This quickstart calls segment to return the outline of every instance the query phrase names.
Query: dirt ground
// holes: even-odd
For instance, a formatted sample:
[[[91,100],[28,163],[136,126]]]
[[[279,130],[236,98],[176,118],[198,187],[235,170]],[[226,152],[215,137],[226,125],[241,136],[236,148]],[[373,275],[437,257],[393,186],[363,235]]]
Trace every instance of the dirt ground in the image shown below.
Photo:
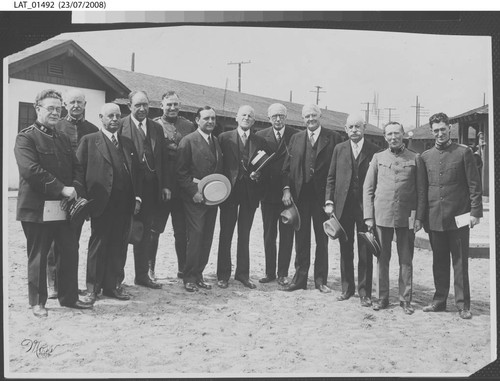
[[[125,290],[134,297],[125,302],[101,296],[93,309],[83,311],[60,307],[56,300],[48,300],[49,318],[43,319],[35,318],[28,307],[25,239],[20,223],[15,221],[15,199],[9,198],[6,228],[8,232],[7,250],[4,254],[5,370],[13,377],[68,377],[72,374],[77,377],[159,376],[254,376],[267,374],[271,376],[315,376],[364,374],[433,374],[437,373],[469,375],[491,362],[490,260],[482,258],[473,258],[469,261],[473,319],[467,321],[460,319],[453,302],[453,284],[447,313],[424,313],[421,309],[431,301],[434,289],[432,274],[432,255],[428,250],[416,249],[414,257],[413,302],[417,311],[411,316],[405,315],[399,305],[397,294],[398,258],[394,249],[391,263],[391,303],[388,309],[377,312],[360,306],[357,296],[341,303],[335,299],[340,293],[339,247],[337,241],[330,241],[328,285],[334,290],[328,295],[314,289],[311,270],[308,289],[288,293],[280,291],[276,283],[262,285],[257,282],[264,273],[264,260],[261,213],[257,211],[251,238],[251,277],[258,289],[248,290],[232,279],[227,290],[215,286],[218,239],[218,225],[205,278],[214,285],[213,290],[187,294],[176,276],[177,268],[170,222],[161,238],[157,266],[157,276],[164,287],[159,291],[133,285],[133,255],[130,249],[126,267]],[[86,248],[89,236],[89,223],[85,223],[82,235],[80,253],[79,283],[81,290],[85,288]],[[293,262],[289,272],[293,276]]]

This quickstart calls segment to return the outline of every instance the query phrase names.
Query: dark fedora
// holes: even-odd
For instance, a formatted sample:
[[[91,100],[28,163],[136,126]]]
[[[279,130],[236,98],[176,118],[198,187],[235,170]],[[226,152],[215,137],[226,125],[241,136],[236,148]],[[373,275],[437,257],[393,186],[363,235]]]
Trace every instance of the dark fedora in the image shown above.
[[[141,242],[143,234],[144,229],[142,221],[137,220],[133,218],[132,217],[132,222],[130,228],[128,240],[128,243],[133,244],[138,244]]]
[[[275,155],[275,152],[270,155],[269,155],[263,150],[259,150],[250,161],[250,167],[253,171],[258,172],[260,171],[268,165],[271,161]]]
[[[369,252],[378,258],[380,254],[381,250],[381,247],[378,241],[376,236],[371,232],[360,232],[359,234],[358,232],[358,237],[362,239],[365,243],[367,247]]]
[[[345,240],[347,239],[347,235],[334,213],[332,213],[329,220],[328,220],[323,223],[324,231],[327,236],[332,239],[335,239],[339,238],[341,240]]]
[[[198,188],[204,198],[206,205],[217,205],[221,203],[226,200],[229,196],[231,191],[231,184],[228,178],[221,174],[212,174],[204,177],[198,184]]]
[[[68,205],[68,214],[70,222],[73,226],[78,226],[82,225],[84,220],[88,218],[90,214],[90,206],[94,200],[87,200],[84,198],[79,198],[78,200],[74,199],[72,203]]]
[[[282,223],[292,225],[295,230],[296,231],[300,230],[301,222],[300,215],[298,209],[293,201],[292,200],[292,205],[287,208],[280,213]]]

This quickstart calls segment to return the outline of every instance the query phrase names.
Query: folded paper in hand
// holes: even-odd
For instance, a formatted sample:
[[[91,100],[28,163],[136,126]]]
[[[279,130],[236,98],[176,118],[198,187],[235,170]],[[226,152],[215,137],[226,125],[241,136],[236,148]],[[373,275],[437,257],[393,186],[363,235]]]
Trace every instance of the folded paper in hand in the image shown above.
[[[56,221],[60,221],[67,220],[67,212],[61,208],[61,200],[48,200],[50,201],[45,201],[44,205],[43,214],[43,222]]]
[[[466,213],[461,215],[455,216],[455,221],[458,229],[465,226],[468,226],[470,223],[470,212]]]

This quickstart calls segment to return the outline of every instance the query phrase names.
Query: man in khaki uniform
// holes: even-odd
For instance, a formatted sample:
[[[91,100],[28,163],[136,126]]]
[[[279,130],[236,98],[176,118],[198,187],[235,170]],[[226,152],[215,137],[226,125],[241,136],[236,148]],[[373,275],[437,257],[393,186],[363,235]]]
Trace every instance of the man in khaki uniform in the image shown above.
[[[412,291],[412,263],[414,248],[415,232],[421,229],[424,215],[425,191],[422,179],[422,163],[420,155],[406,148],[403,142],[404,129],[402,125],[396,122],[389,122],[384,127],[384,136],[389,146],[386,150],[376,153],[373,157],[368,170],[363,187],[363,195],[364,217],[366,225],[372,230],[376,225],[376,231],[382,247],[378,261],[378,268],[379,300],[372,305],[374,310],[385,309],[389,304],[389,268],[393,235],[395,230],[399,263],[399,295],[400,305],[406,314],[411,315],[415,311],[411,305]]]

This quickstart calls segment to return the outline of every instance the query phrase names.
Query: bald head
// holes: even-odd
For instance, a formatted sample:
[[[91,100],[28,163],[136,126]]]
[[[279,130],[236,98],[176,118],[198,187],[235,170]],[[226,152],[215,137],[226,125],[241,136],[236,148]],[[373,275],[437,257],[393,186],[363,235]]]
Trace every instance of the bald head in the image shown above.
[[[113,133],[117,131],[119,127],[119,123],[121,116],[121,112],[119,106],[113,103],[107,103],[102,106],[99,116],[101,120],[104,129],[108,130],[108,131]]]
[[[64,104],[69,113],[73,118],[78,119],[83,115],[86,106],[86,102],[85,95],[82,90],[74,88],[67,91],[64,96]]]
[[[360,114],[350,114],[346,121],[345,130],[350,140],[356,143],[360,141],[363,138],[366,126],[364,119]]]

